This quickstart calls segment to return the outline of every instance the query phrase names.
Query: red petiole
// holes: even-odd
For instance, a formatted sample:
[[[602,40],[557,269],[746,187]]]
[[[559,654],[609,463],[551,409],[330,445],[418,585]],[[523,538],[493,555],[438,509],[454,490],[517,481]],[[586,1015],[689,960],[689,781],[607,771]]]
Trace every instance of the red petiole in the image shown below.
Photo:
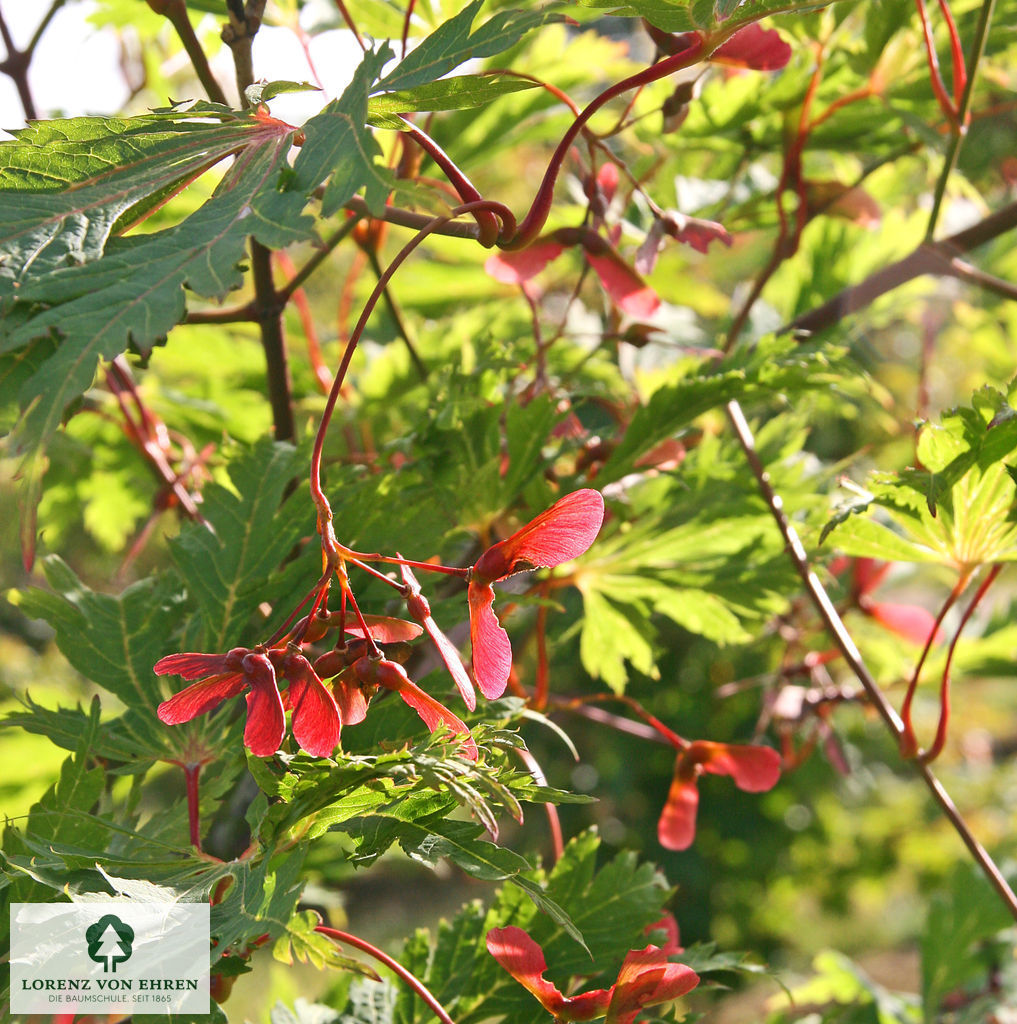
[[[952,662],[959,639],[968,621],[978,605],[1003,568],[1002,562],[993,566],[975,593],[964,612],[949,648],[942,676],[940,692],[940,715],[936,733],[933,743],[928,750],[919,754],[919,760],[924,764],[928,764],[939,756],[945,744],[950,711],[949,685]]]
[[[902,729],[900,735],[901,756],[908,758],[918,756],[918,745],[912,722],[911,709],[921,672],[930,650],[945,617],[964,591],[970,578],[970,572],[963,570],[958,580],[945,601],[937,617],[914,670],[901,709]]]

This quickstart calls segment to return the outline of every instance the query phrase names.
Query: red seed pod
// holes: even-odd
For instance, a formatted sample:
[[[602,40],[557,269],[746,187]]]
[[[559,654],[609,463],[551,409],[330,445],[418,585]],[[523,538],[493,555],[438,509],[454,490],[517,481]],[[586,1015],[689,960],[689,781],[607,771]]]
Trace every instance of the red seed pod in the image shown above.
[[[353,670],[359,680],[366,684],[373,686],[384,686],[389,689],[400,691],[408,681],[408,677],[402,666],[395,662],[383,658],[379,659],[365,655],[356,661],[353,666]]]
[[[295,636],[302,635],[302,642],[313,643],[323,638],[334,626],[329,614],[324,615],[316,614],[309,622],[306,616],[298,621],[289,634]]]
[[[244,657],[252,652],[248,649],[239,647],[230,650],[225,657],[225,667],[231,671],[241,671]]]
[[[314,671],[320,678],[325,679],[331,678],[337,675],[345,669],[349,663],[346,650],[333,649],[320,656],[313,664]]]
[[[347,664],[353,664],[360,659],[372,651],[371,642],[365,638],[356,637],[347,640],[345,649],[346,651]]]
[[[430,606],[426,598],[421,594],[416,594],[412,593],[407,596],[406,601],[408,612],[417,622],[424,623],[431,614]]]
[[[225,976],[214,972],[210,977],[209,984],[209,993],[212,999],[218,1004],[223,1004],[229,997],[236,979],[234,976]]]

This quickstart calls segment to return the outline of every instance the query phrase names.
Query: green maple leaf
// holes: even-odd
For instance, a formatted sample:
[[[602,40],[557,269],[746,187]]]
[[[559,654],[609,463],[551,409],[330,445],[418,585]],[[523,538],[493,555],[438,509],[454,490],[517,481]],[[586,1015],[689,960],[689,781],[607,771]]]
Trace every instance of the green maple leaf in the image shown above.
[[[19,385],[19,403],[24,413],[11,437],[16,451],[22,453],[22,544],[27,563],[34,557],[35,513],[46,463],[45,450],[70,405],[91,385],[99,361],[115,357],[131,344],[144,351],[182,320],[185,312],[184,289],[219,298],[242,284],[241,261],[248,235],[273,248],[311,237],[310,221],[300,214],[307,197],[278,190],[295,128],[259,114],[235,114],[213,104],[130,119],[80,119],[37,126],[0,147],[1,184],[13,185],[0,193],[0,300],[5,294],[13,325],[0,340],[0,378],[9,377]],[[231,152],[235,161],[208,202],[176,226],[150,234],[117,239],[111,232],[129,225],[202,170]],[[50,157],[55,133],[65,139]]]

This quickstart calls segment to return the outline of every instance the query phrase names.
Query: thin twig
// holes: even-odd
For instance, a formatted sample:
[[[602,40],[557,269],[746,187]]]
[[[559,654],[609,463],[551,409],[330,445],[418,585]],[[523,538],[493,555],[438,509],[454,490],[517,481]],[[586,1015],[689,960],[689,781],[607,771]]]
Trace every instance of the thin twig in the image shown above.
[[[952,274],[964,282],[969,283],[1007,299],[1017,300],[1017,285],[987,273],[959,258],[954,258],[951,262]]]
[[[15,44],[5,18],[0,10],[0,36],[6,49],[6,57],[0,64],[0,70],[11,78],[17,91],[27,120],[34,120],[38,118],[38,113],[31,90],[28,78],[29,67],[36,47],[43,33],[57,11],[66,0],[54,0],[25,50],[19,50]]]
[[[283,313],[288,295],[284,298],[276,291],[271,261],[271,251],[252,236],[250,240],[251,264],[255,296],[251,307],[252,317],[259,325],[262,346],[266,360],[266,375],[276,440],[292,440],[295,436],[292,386],[283,321]],[[252,47],[254,38],[260,27],[266,0],[248,0],[244,9],[245,17],[242,24],[233,8],[229,8],[230,22],[223,28],[222,37],[233,53],[237,84],[242,106],[250,107],[245,91],[253,82]]]
[[[410,31],[415,4],[415,0],[408,0],[403,23],[401,39],[401,59],[405,59],[407,53],[409,33]]]
[[[267,0],[247,0],[242,21],[238,18],[232,7],[229,8],[229,23],[222,29],[221,38],[231,49],[234,61],[237,86],[241,104],[246,107],[246,89],[254,82],[253,57],[253,40],[260,28]]]
[[[53,0],[49,8],[37,27],[29,43],[24,52],[30,61],[44,33],[59,9],[64,6],[67,0]]]
[[[987,242],[1017,227],[1017,202],[1007,205],[969,228],[936,242],[923,241],[910,254],[876,272],[860,283],[844,290],[820,306],[799,317],[781,330],[812,333],[820,331],[838,322],[848,315],[866,307],[883,295],[922,275],[952,276],[989,288],[986,281],[976,279],[966,264],[954,265],[958,255]],[[992,291],[1000,292],[1000,286],[1008,283],[993,279]]]
[[[588,705],[614,701],[625,704],[653,730],[657,737],[678,750],[687,749],[689,742],[677,734],[660,720],[645,709],[637,700],[625,694],[601,693],[592,695],[580,696],[568,699],[555,699],[555,705],[571,711],[578,711]],[[605,717],[601,721],[608,722]]]
[[[363,217],[369,217],[416,230],[421,230],[433,222],[433,216],[395,207],[387,206],[376,212],[372,212],[361,197],[355,196],[344,204],[344,208]],[[474,221],[449,221],[429,233],[474,240],[479,239],[479,228]]]
[[[950,676],[953,660],[959,640],[968,621],[982,599],[1002,570],[1005,563],[996,563],[992,567],[969,603],[962,616],[948,651],[941,679],[940,694],[940,715],[933,743],[927,750],[918,755],[922,763],[927,764],[936,759],[942,751],[945,745],[950,712]]]
[[[733,401],[726,405],[727,415],[754,475],[761,493],[785,541],[788,554],[811,600],[851,670],[862,685],[868,698],[899,745],[904,729],[901,719],[887,701],[874,677],[870,673],[856,645],[818,577],[811,569],[806,551],[784,511],[782,500],[773,489],[768,474],[759,457],[751,430],[738,403]],[[949,795],[927,765],[913,762],[943,812],[1013,917],[1017,921],[1017,897],[989,854],[974,836]]]
[[[697,36],[685,49],[636,74],[621,81],[602,92],[584,108],[560,140],[549,162],[528,213],[519,224],[518,229],[510,238],[501,240],[503,247],[513,249],[525,248],[538,236],[546,222],[552,206],[555,186],[565,158],[574,142],[592,116],[612,99],[629,91],[660,80],[696,63],[709,55],[704,51],[703,40]]]
[[[250,241],[252,274],[254,279],[256,317],[260,327],[261,341],[266,360],[266,375],[276,440],[292,440],[295,436],[292,388],[282,317],[285,303],[280,302],[274,286],[271,262],[271,251],[252,237]]]
[[[592,721],[609,726],[617,731],[629,734],[651,742],[667,744],[663,736],[656,730],[644,724],[595,706],[580,704],[551,696],[548,700],[553,707],[566,707],[569,712]]]
[[[361,218],[357,215],[347,219],[321,246],[277,293],[278,300],[285,305],[291,296],[300,289],[315,270],[328,258],[331,253],[350,233]]]
[[[968,571],[962,571],[958,579],[941,608],[930,631],[914,669],[901,707],[901,716],[904,726],[904,732],[901,740],[903,745],[901,750],[902,756],[909,758],[917,755],[918,747],[912,720],[911,709],[920,679],[921,673],[933,644],[940,635],[943,622],[947,614],[966,589],[970,577]]]
[[[175,29],[199,80],[210,100],[228,106],[227,98],[212,72],[206,56],[191,24],[184,0],[170,0],[162,6],[162,12]]]
[[[931,241],[934,235],[949,179],[955,168],[961,144],[965,136],[972,95],[978,67],[983,54],[995,5],[995,0],[984,0],[981,8],[966,72],[966,80],[957,111],[957,121],[935,190],[933,204],[926,232],[926,240]]]
[[[307,347],[308,357],[317,384],[322,393],[327,395],[331,387],[332,379],[330,371],[326,366],[323,358],[312,311],[304,288],[297,288],[292,295],[292,301],[296,307],[303,330]],[[296,269],[285,250],[278,250],[273,253],[274,261],[282,272],[293,277],[296,273]]]
[[[318,529],[321,534],[326,563],[325,579],[330,575],[338,555],[338,547],[332,524],[332,510],[322,489],[321,466],[325,437],[350,364],[367,322],[391,277],[415,249],[431,234],[457,217],[473,213],[482,206],[492,209],[501,209],[501,204],[481,201],[461,205],[447,214],[430,219],[394,257],[371,293],[352,332],[336,372],[317,430],[311,456],[310,477],[311,496],[318,511]]]
[[[189,822],[189,831],[191,843],[197,850],[201,851],[200,813],[199,790],[199,777],[202,766],[200,762],[184,764],[183,768],[185,775]]]
[[[241,306],[222,310],[204,310],[187,312],[183,322],[187,324],[222,324],[248,322],[253,322],[257,320],[257,313],[253,300]]]
[[[419,127],[405,118],[401,118],[404,133],[413,139],[434,161],[446,176],[454,188],[460,202],[467,203],[482,200],[483,196],[438,143]],[[513,235],[516,229],[515,217],[506,207],[499,215],[486,208],[481,208],[474,214],[479,230],[478,239],[482,245],[489,248],[494,245],[500,233],[507,237]]]
[[[334,0],[343,20],[363,52],[366,52],[367,48],[343,0]]]
[[[454,1024],[451,1017],[425,985],[405,967],[367,941],[343,931],[319,924],[314,930],[338,943],[351,946],[367,954],[390,969],[412,988],[444,1024]]]
[[[397,333],[404,343],[411,361],[421,381],[426,381],[428,377],[428,370],[419,353],[410,329],[394,296],[390,287],[386,286],[383,290],[383,297],[389,314],[394,324]],[[366,248],[365,252],[376,277],[380,279],[384,271],[379,261],[377,251],[372,248]]]
[[[548,822],[555,863],[563,856],[564,850],[563,836],[560,819],[556,806],[550,802],[545,802],[544,807]],[[539,763],[530,751],[524,747],[517,747],[514,752],[527,767],[537,786],[548,787],[547,779]]]

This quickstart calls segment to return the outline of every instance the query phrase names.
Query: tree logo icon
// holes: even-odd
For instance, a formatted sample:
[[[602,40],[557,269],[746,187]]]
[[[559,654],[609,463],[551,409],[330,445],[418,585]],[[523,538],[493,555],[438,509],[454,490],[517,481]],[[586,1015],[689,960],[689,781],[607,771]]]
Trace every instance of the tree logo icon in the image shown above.
[[[103,964],[103,973],[115,973],[117,964],[127,961],[131,956],[133,951],[134,929],[114,915],[109,913],[87,928],[85,934],[88,956],[95,962]]]

